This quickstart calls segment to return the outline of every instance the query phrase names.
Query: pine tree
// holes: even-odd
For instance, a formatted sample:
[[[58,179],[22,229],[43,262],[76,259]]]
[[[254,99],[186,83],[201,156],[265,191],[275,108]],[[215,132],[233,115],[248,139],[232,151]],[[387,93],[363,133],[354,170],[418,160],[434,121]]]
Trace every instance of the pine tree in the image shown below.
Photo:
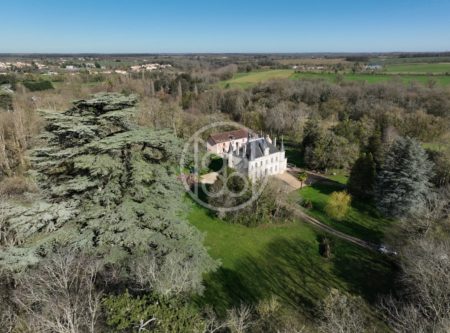
[[[319,140],[322,135],[322,132],[320,128],[319,123],[317,118],[309,118],[305,125],[304,134],[304,135],[302,143],[303,150],[304,150],[308,147],[314,146],[318,140]]]
[[[352,168],[350,174],[348,185],[348,189],[351,194],[356,197],[363,198],[370,198],[373,194],[374,186],[376,178],[376,164],[371,153],[363,154],[357,159]]]
[[[376,165],[376,169],[379,171],[380,170],[383,163],[384,159],[385,150],[382,143],[382,139],[381,132],[377,130],[376,130],[370,138],[369,138],[367,147],[366,148],[367,153],[371,154]]]
[[[405,138],[399,137],[391,146],[386,156],[384,164],[377,178],[375,192],[377,205],[381,212],[387,216],[401,218],[413,215],[420,215],[424,209],[425,196],[429,193],[431,188],[430,179],[433,175],[432,173],[433,165],[429,160],[425,151],[416,140],[409,138]]]
[[[318,165],[317,156],[322,150],[317,148],[320,144],[323,138],[323,132],[320,128],[317,118],[309,118],[305,125],[303,138],[302,145],[303,158],[306,165],[310,168],[314,168]]]

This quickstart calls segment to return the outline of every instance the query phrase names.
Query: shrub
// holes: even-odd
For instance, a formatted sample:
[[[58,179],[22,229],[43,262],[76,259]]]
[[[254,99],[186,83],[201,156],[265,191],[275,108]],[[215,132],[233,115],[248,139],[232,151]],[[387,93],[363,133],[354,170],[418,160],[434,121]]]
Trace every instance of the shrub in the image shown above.
[[[24,81],[23,84],[26,88],[33,92],[36,91],[41,91],[45,90],[54,89],[52,82],[47,80],[43,80],[41,81]]]
[[[127,290],[125,293],[115,296],[109,296],[104,301],[104,307],[106,311],[106,322],[111,328],[113,332],[149,331],[156,332],[199,332],[204,331],[205,325],[198,310],[192,305],[176,299],[159,298],[154,295],[146,295],[141,297],[130,295]]]
[[[8,93],[1,93],[0,91],[0,109],[8,110],[12,110],[13,108],[13,102],[12,95]]]
[[[36,191],[36,187],[33,183],[29,182],[26,178],[17,176],[6,178],[0,182],[0,196],[14,196],[21,195],[27,192],[32,192]]]
[[[350,207],[351,201],[351,196],[345,190],[340,192],[333,192],[330,197],[325,208],[325,211],[328,216],[334,219],[339,221],[344,219],[348,212]]]
[[[326,237],[320,237],[319,249],[319,253],[322,257],[329,258],[331,257],[331,247],[330,240]]]
[[[311,200],[307,199],[308,200],[305,200],[302,204],[303,207],[310,210],[313,209],[313,204]]]

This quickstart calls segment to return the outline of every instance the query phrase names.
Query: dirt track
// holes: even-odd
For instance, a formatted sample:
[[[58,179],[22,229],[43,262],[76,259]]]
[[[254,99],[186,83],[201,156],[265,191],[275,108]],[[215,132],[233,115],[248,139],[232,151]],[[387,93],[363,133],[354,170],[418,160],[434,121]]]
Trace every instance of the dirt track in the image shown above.
[[[295,212],[296,216],[303,221],[314,226],[315,227],[320,229],[334,236],[352,243],[370,250],[377,251],[378,245],[346,234],[336,230],[333,228],[327,225],[312,217],[299,208]]]
[[[346,234],[335,229],[323,223],[317,219],[309,215],[303,210],[299,208],[295,210],[296,216],[303,221],[330,234],[334,236],[370,250],[377,251],[378,245]],[[311,184],[319,181],[323,183],[329,182],[335,184],[336,182],[320,174],[308,171],[307,170],[308,178],[305,185],[311,185]],[[294,167],[288,169],[289,173],[294,175],[303,170]]]

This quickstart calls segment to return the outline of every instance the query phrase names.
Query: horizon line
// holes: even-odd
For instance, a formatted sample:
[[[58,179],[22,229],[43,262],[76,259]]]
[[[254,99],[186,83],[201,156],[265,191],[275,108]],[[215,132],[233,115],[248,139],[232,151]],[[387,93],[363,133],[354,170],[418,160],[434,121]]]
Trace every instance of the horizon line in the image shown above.
[[[339,55],[356,54],[361,55],[365,54],[370,55],[376,54],[380,55],[385,54],[431,54],[429,53],[441,54],[450,53],[450,49],[445,51],[436,51],[432,50],[426,51],[322,51],[314,52],[315,51],[302,52],[298,51],[288,52],[279,51],[275,52],[268,51],[262,52],[240,52],[242,51],[236,52],[0,52],[0,56],[25,55],[130,55],[134,56],[145,55],[265,55],[269,54],[278,55]]]

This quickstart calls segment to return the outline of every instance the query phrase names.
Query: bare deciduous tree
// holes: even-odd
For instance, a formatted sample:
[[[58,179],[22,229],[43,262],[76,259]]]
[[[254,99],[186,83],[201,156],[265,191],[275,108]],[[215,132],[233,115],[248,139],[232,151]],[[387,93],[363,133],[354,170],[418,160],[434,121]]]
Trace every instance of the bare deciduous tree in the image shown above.
[[[19,307],[26,315],[27,325],[32,332],[47,332],[66,333],[95,332],[97,320],[100,312],[101,298],[102,293],[96,289],[95,283],[99,269],[99,262],[75,249],[60,249],[49,258],[41,262],[39,266],[25,271],[18,280],[19,284],[15,298]]]
[[[2,331],[8,333],[13,332],[17,321],[17,317],[16,310],[14,307],[12,294],[13,284],[13,280],[11,276],[8,272],[4,271],[0,271],[0,327]]]
[[[165,256],[164,259],[158,258],[149,253],[141,256],[137,256],[132,262],[130,266],[132,277],[139,288],[143,290],[155,290],[160,296],[179,295],[188,292],[201,289],[201,283],[202,279],[201,274],[194,269],[186,256],[176,251]]]
[[[359,333],[367,331],[367,319],[363,311],[364,305],[360,298],[350,296],[340,293],[337,289],[332,289],[329,295],[324,300],[321,306],[321,320],[319,326],[320,332],[329,333]]]
[[[392,328],[397,332],[449,332],[450,326],[450,241],[440,241],[424,238],[414,241],[402,251],[402,267],[403,273],[402,280],[406,288],[400,300],[390,297],[382,301],[382,308]]]
[[[227,327],[231,330],[232,333],[243,333],[247,331],[252,325],[252,309],[249,305],[242,304],[237,308],[233,308],[228,311]]]

